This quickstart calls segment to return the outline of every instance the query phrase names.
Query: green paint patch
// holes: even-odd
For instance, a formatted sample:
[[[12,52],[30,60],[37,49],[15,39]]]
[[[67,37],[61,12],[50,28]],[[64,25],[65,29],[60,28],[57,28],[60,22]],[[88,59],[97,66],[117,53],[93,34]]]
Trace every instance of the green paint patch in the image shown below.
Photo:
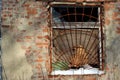
[[[68,70],[69,68],[69,67],[67,62],[57,61],[59,62],[52,63],[53,70]]]

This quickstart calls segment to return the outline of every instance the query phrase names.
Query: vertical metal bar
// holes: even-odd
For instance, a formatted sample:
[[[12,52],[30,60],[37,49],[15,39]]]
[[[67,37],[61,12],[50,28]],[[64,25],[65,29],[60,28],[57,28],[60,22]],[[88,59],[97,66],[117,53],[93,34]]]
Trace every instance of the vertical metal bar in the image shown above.
[[[66,36],[66,41],[67,39],[68,46],[70,46],[69,43],[68,38],[66,32],[65,28],[66,30],[65,25],[63,21],[61,21],[64,28],[64,32]],[[70,64],[70,60],[68,56],[66,56],[66,58]],[[63,40],[64,46],[65,49],[66,47],[64,41]],[[60,9],[59,11],[61,12]],[[65,55],[66,55],[66,54],[65,53]]]
[[[76,43],[75,43],[77,48],[77,39],[79,38],[77,37],[77,26],[75,25],[75,39],[72,38],[72,32],[71,32],[72,30],[71,30],[71,25],[70,22],[69,23],[70,25],[71,42],[72,42],[72,47],[74,45],[73,42],[75,40],[76,41]],[[82,43],[82,34],[84,34],[82,33],[83,22],[82,22],[82,24],[81,24],[81,29],[80,29],[80,40],[79,40],[80,46],[81,44],[85,46],[86,39],[88,39],[86,38],[87,37],[87,35],[85,36],[85,38],[84,38],[84,43]],[[67,36],[67,31],[65,27],[65,25],[64,22],[62,21],[62,24],[64,28],[64,33],[65,33],[66,39],[69,47],[69,49],[71,53],[72,54],[71,48],[69,43],[68,36]],[[85,49],[87,49],[93,35],[94,29],[92,31],[90,35],[90,37],[88,41],[86,46]],[[74,15],[75,15],[75,23],[77,21],[76,15],[78,14],[76,13],[76,6],[75,6],[75,12]],[[80,57],[84,59],[85,58],[86,59],[86,56],[90,56],[90,53]],[[82,21],[83,21],[83,18],[85,14],[84,14],[84,8],[83,8]],[[69,16],[70,14],[69,14],[69,11],[67,7],[67,12],[68,12],[68,14],[67,15],[70,20]],[[65,54],[66,58],[70,62],[69,57],[67,56]],[[63,44],[65,49],[67,45],[65,45],[65,43],[63,42],[64,44]],[[94,9],[92,8],[92,10],[91,10],[91,15],[93,11],[92,10]],[[95,23],[94,28],[95,28],[96,24],[97,24],[97,22]],[[86,60],[83,61],[84,64],[86,62]],[[90,20],[91,16],[89,16],[89,20]],[[91,25],[89,23],[87,27]],[[86,32],[87,34],[88,28]],[[90,47],[91,49],[92,47]],[[81,53],[83,53],[83,51]],[[76,58],[74,57],[74,58]],[[75,39],[76,39],[76,40]],[[62,40],[63,41],[63,40]],[[92,46],[92,45],[91,45]],[[90,49],[89,49],[90,50]],[[75,56],[75,55],[74,55]]]
[[[58,44],[60,45],[58,45],[61,52],[59,53],[64,52],[60,55],[62,56],[64,54],[66,53],[62,50],[62,48],[61,47],[58,40],[56,40],[57,44]],[[65,56],[66,55],[63,56],[66,62],[67,62],[67,60]],[[62,38],[60,36],[60,40],[63,42]],[[55,45],[54,45],[57,50],[58,50]],[[53,29],[54,34],[56,34],[54,31]],[[59,32],[59,34],[60,34],[60,33]]]
[[[64,62],[64,59],[58,58],[58,60],[55,60],[53,59],[56,58],[56,55],[55,57],[54,56],[52,61],[54,61],[52,63],[58,62],[59,60],[63,60]],[[58,64],[61,64],[56,66],[59,66],[62,67],[60,66],[67,67],[61,63]],[[55,51],[54,51],[55,53],[57,52]],[[63,58],[63,57],[62,56],[62,58]]]
[[[86,50],[88,46],[92,36],[94,31],[94,30],[93,28],[92,31],[90,35],[90,37],[85,48]],[[94,27],[95,29],[95,27],[97,23],[96,21]],[[88,55],[84,56],[82,57],[84,58]]]
[[[82,15],[82,21],[81,25],[80,36],[79,35],[80,38],[79,43],[81,46],[82,38],[82,32],[83,24],[84,12],[84,6],[85,8],[84,4],[82,8],[83,10],[83,11],[81,15]],[[80,55],[81,53],[79,49]],[[82,57],[81,55],[80,60]]]
[[[93,52],[97,49],[98,49],[99,45],[99,40],[98,42],[95,46],[95,41],[98,39],[95,38],[92,44],[92,47],[91,48],[93,48],[91,52],[92,54],[89,53],[88,56],[91,56],[89,57],[92,62],[94,56]],[[88,52],[90,52],[90,48],[89,50]],[[96,53],[98,53],[97,51]]]
[[[103,27],[102,20],[102,11],[103,7],[101,5],[100,10],[100,19],[101,25],[100,23],[101,35],[101,46],[102,52],[101,50],[102,58],[102,68],[100,69],[104,70],[104,57],[103,53],[104,55],[103,48],[103,29],[102,25]]]
[[[71,26],[71,22],[68,22],[70,27],[69,31],[70,29],[71,41],[73,47],[73,42],[72,31]],[[67,6],[68,19],[68,21],[70,21],[69,10]],[[72,56],[72,49],[70,48],[71,55],[70,60]]]
[[[76,48],[77,46],[77,26],[75,24],[75,31],[76,43]],[[75,22],[77,22],[77,18],[76,9],[76,4],[75,6]]]
[[[77,27],[76,24],[75,24],[75,39],[74,40],[76,41],[75,44],[77,48]],[[75,15],[75,23],[77,21],[77,17],[76,16],[78,15],[76,14],[76,5],[74,5],[75,12],[74,15]],[[74,53],[75,55],[77,54],[77,51],[75,51],[75,53]],[[76,58],[77,58],[77,56],[74,56],[75,59],[77,60]],[[75,63],[76,63],[76,60]],[[76,40],[75,40],[76,39]]]
[[[54,21],[55,26],[58,27],[55,23]],[[55,30],[51,30],[55,33],[53,34],[57,34],[53,31]],[[66,59],[67,58],[63,59],[67,62]],[[62,41],[62,42],[64,41],[60,38]],[[58,42],[57,42],[58,44],[60,43]],[[51,19],[53,19],[52,17]],[[58,46],[60,47],[60,45]],[[64,58],[64,56],[62,57]],[[51,45],[52,45],[52,44],[51,43]],[[56,47],[55,46],[55,48],[56,48]],[[60,50],[61,50],[62,49],[60,49]]]
[[[98,51],[96,51],[94,52],[94,50],[98,49],[99,41],[98,44],[97,43],[93,50],[91,51],[92,55],[90,56],[90,62],[89,63],[91,63],[93,60],[95,60],[97,54],[99,56],[99,54]],[[99,61],[96,62],[98,63],[99,66]],[[94,53],[93,52],[94,52]],[[98,54],[97,53],[98,53]],[[98,59],[98,58],[97,59]],[[100,67],[100,66],[99,67]]]
[[[66,61],[66,59],[64,58],[64,56],[61,55],[66,54],[64,52],[62,53],[62,51],[60,52],[55,45],[55,49],[58,50],[58,52],[61,54],[57,54],[56,51],[53,50],[54,51],[54,55],[56,55],[57,57],[55,57],[56,58],[56,60],[60,60],[61,59],[60,57],[64,58],[64,59],[61,60],[65,60]],[[61,53],[62,53],[62,54]],[[54,58],[54,57],[53,57]],[[58,57],[58,58],[57,57]]]
[[[88,56],[88,57],[92,55],[91,53],[93,52],[89,53],[92,48],[93,46],[94,48],[95,41],[98,39],[95,38],[91,44],[91,46],[89,43],[90,47],[87,52],[88,52],[87,55],[84,56],[83,55],[83,60],[85,57],[85,61],[84,59],[83,63],[86,63],[87,60],[86,59],[87,56]],[[93,28],[91,33],[95,30]],[[89,36],[92,37],[92,35]],[[86,48],[85,48],[86,50],[88,49]],[[90,42],[89,40],[88,42]],[[90,38],[89,37],[89,39],[90,39]],[[88,45],[87,44],[87,46],[88,46]]]
[[[85,8],[84,4],[83,7],[82,6],[83,9],[82,16],[82,20],[81,29],[83,25],[83,24],[84,12],[84,6]],[[82,37],[81,39],[82,35],[82,28],[81,30],[80,33],[81,31],[80,36],[80,41],[79,42],[81,46],[81,41]]]
[[[64,22],[62,20],[62,24],[64,28],[64,32],[66,36],[66,39],[68,44],[69,46],[69,44],[66,32]],[[68,56],[66,56],[66,58],[70,63],[70,60]],[[64,48],[66,48],[66,46],[64,44]],[[64,39],[62,42],[65,44],[64,42]],[[66,54],[65,53],[65,55],[66,55]]]
[[[83,41],[84,45],[87,37],[87,34],[84,39],[84,43]],[[91,14],[89,15],[92,15],[93,9],[93,8],[92,6]],[[88,28],[89,28],[90,25],[88,23]],[[90,21],[91,17],[91,16],[89,18]],[[87,29],[86,34],[88,30],[88,29]],[[84,47],[84,46],[83,45],[83,47]]]
[[[66,31],[65,26],[63,21],[62,20],[63,27],[64,25],[64,30],[66,37],[67,42],[68,44],[69,49],[70,47],[69,42]],[[69,56],[66,56],[66,59],[67,57],[70,63],[70,61]],[[66,48],[66,47],[65,46],[65,48]]]
[[[50,57],[50,72],[49,73],[53,72],[52,71],[52,23],[51,25],[52,19],[52,8],[50,7],[49,14],[50,15],[49,18],[50,23],[49,21],[50,27],[50,45],[49,50],[50,48],[50,55],[49,53]]]

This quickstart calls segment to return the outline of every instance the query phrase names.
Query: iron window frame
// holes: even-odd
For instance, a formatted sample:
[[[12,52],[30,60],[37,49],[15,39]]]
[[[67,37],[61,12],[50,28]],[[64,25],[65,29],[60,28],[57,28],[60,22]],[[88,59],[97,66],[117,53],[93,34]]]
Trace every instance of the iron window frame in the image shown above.
[[[89,4],[90,3],[86,4],[84,3],[81,5],[81,4],[73,4],[73,3],[70,3],[70,4],[60,4],[58,3],[56,4],[56,3],[54,3],[50,5],[50,10],[49,11],[50,11],[50,26],[51,26],[51,39],[52,39],[52,29],[54,29],[56,27],[52,26],[52,20],[51,19],[52,19],[52,15],[51,14],[52,14],[52,10],[51,9],[52,9],[52,7],[53,7],[57,5],[57,6],[60,5],[61,6],[61,5],[64,5],[65,6],[65,5],[70,5],[71,6],[72,5],[72,6],[93,6],[94,7],[94,6],[98,6],[100,8],[100,15],[99,15],[99,19],[100,20],[99,23],[100,23],[100,26],[98,27],[99,31],[100,32],[99,35],[100,35],[100,38],[99,39],[100,39],[100,47],[101,47],[101,50],[100,50],[100,70],[104,71],[104,68],[105,68],[105,53],[104,53],[104,49],[103,48],[104,48],[104,33],[103,33],[103,26],[104,26],[104,24],[103,25],[104,21],[102,20],[103,18],[102,15],[103,15],[102,10],[103,9],[103,4],[100,3],[100,4],[97,3],[96,5],[95,3]],[[50,41],[51,45],[50,45],[50,49],[51,49],[50,51],[50,74],[52,72],[52,40],[51,40],[51,42]],[[75,22],[74,22],[76,24]],[[91,27],[93,29],[92,27]],[[100,22],[101,22],[101,23]]]

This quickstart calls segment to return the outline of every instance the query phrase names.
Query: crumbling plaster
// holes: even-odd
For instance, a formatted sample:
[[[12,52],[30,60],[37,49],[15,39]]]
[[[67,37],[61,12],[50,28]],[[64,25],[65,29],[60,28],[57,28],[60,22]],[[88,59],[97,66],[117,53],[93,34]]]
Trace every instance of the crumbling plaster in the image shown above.
[[[16,0],[17,1],[13,0],[7,1],[8,0],[3,0],[2,17],[2,44],[2,51],[3,71],[3,80],[6,78],[5,76],[6,74],[8,80],[41,80],[43,79],[48,80],[47,71],[48,73],[50,65],[49,62],[49,58],[50,32],[51,30],[48,23],[48,19],[49,15],[46,7],[45,6],[46,3],[41,1],[36,1],[38,2],[32,1],[27,1],[23,4],[22,4],[25,0],[20,1]],[[82,80],[80,79],[87,80],[98,80],[96,79],[103,80],[120,80],[119,73],[120,75],[120,54],[119,56],[120,51],[119,46],[120,48],[120,34],[118,28],[120,24],[120,2],[113,2],[109,3],[105,3],[104,7],[105,9],[105,26],[104,26],[106,46],[105,48],[106,58],[106,65],[105,69],[106,73],[104,75],[98,76],[78,76],[61,76],[48,78],[51,80],[60,80],[58,79],[65,80],[77,80],[75,79]]]

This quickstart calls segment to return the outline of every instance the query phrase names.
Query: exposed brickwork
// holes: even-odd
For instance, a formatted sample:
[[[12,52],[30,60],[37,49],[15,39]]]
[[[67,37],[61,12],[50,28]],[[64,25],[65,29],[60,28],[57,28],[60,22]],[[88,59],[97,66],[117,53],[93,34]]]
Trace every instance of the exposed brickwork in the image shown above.
[[[20,4],[23,2],[19,0],[3,0],[3,4],[2,19],[3,20],[2,23],[4,26],[2,26],[2,33],[4,33],[8,31],[10,31],[14,38],[18,43],[21,43],[21,48],[26,51],[25,52],[26,58],[28,63],[32,66],[33,70],[33,74],[31,77],[32,80],[41,80],[44,78],[47,80],[47,75],[50,70],[50,65],[49,58],[50,58],[49,54],[50,36],[50,27],[48,27],[48,18],[49,14],[46,7],[43,5],[41,1],[37,2],[31,1],[27,1],[23,4]],[[108,29],[106,29],[110,32],[106,35],[111,34],[111,29],[115,28],[115,34],[120,33],[120,10],[119,3],[116,4],[112,3],[106,3],[104,7],[105,9],[105,27],[110,28],[110,30]],[[75,77],[71,76],[59,76],[55,77],[51,76],[53,77],[48,77],[52,80],[56,79],[54,80],[70,80],[68,79],[75,80],[75,79],[79,80],[83,79],[84,80],[96,80],[96,76],[83,76],[85,77],[79,76]],[[100,77],[100,80],[109,80],[109,72],[114,72],[111,68],[110,69],[108,64],[107,66],[107,71],[108,71],[107,75]],[[88,1],[106,1],[104,0],[85,0]],[[107,43],[112,39],[110,36],[109,40],[107,37],[108,42]],[[111,64],[111,63],[108,59],[108,63]],[[69,0],[70,1],[77,1],[75,0]],[[84,1],[82,0],[77,0],[78,1]],[[111,0],[105,0],[108,1],[113,1]],[[112,43],[112,42],[113,41],[109,42]],[[112,26],[113,28],[110,27]],[[44,72],[44,77],[43,75]],[[61,0],[57,0],[59,1]]]

